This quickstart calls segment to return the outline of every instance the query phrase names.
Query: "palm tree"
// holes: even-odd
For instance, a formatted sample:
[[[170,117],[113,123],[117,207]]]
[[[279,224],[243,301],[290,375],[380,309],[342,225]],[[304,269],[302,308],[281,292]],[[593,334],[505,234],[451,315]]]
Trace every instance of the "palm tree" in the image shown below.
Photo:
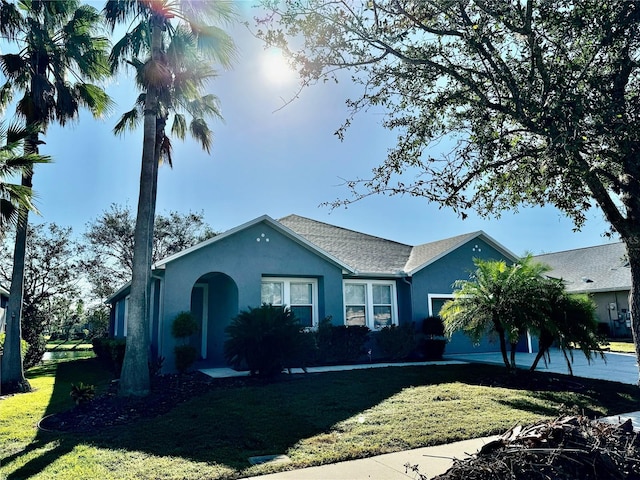
[[[573,295],[567,294],[562,281],[555,279],[547,279],[542,294],[545,299],[544,315],[541,315],[531,327],[538,337],[539,341],[539,350],[529,370],[534,371],[542,358],[549,359],[549,350],[554,344],[562,352],[567,365],[569,374],[573,375],[572,365],[574,347],[579,348],[589,363],[597,355],[604,359],[604,354],[601,348],[604,338],[598,334],[598,321],[596,315],[596,305],[588,295]]]
[[[194,73],[192,60],[183,53],[196,50],[208,60],[217,62],[226,67],[230,66],[234,51],[233,42],[223,30],[206,22],[230,21],[234,18],[232,2],[179,0],[140,0],[134,1],[112,0],[107,2],[104,11],[108,24],[113,28],[120,22],[131,21],[129,29],[123,38],[113,46],[111,62],[114,71],[122,64],[130,64],[136,69],[137,81],[143,92],[139,98],[143,119],[143,144],[139,195],[134,240],[134,249],[126,348],[120,381],[120,394],[142,396],[149,393],[149,378],[147,366],[149,361],[148,318],[153,232],[157,185],[158,161],[163,157],[170,160],[170,143],[164,131],[169,112],[175,111],[179,105],[194,117],[190,128],[208,152],[211,136],[203,117],[218,113],[212,97],[200,96],[203,82],[210,74],[201,60],[200,71]],[[172,131],[179,136],[184,136],[186,124],[183,117],[177,114]],[[126,114],[117,128],[121,129],[140,112],[136,109]],[[202,115],[188,108],[189,102],[191,108],[200,106]],[[144,55],[144,62],[138,59]]]
[[[497,334],[504,363],[508,370],[515,370],[515,349],[518,339],[542,312],[544,298],[539,295],[540,286],[544,279],[543,274],[549,270],[547,266],[532,261],[532,256],[527,256],[516,264],[508,265],[503,261],[474,259],[477,268],[472,279],[456,281],[455,285],[454,300],[446,303],[440,311],[448,334],[461,330],[468,334],[474,341],[478,341],[489,332]],[[507,339],[511,345],[511,358],[507,354]]]
[[[0,239],[6,227],[17,224],[20,206],[24,205],[28,211],[38,212],[33,202],[33,193],[31,189],[22,185],[3,181],[9,179],[32,171],[35,164],[50,162],[49,157],[23,153],[23,143],[26,137],[31,134],[29,130],[16,124],[6,127],[0,123],[0,229]]]
[[[62,125],[77,118],[81,106],[87,107],[98,117],[110,107],[109,97],[97,86],[85,81],[97,81],[109,74],[107,55],[109,43],[107,38],[95,34],[100,26],[100,16],[97,10],[76,0],[60,0],[56,1],[32,0],[20,3],[20,7],[5,1],[0,2],[0,33],[19,48],[18,52],[0,55],[0,67],[7,80],[0,92],[20,91],[24,94],[17,102],[16,113],[32,131],[25,140],[24,149],[26,155],[38,155],[41,134],[45,134],[49,123],[55,121]],[[20,332],[28,210],[24,203],[19,210],[14,256],[14,262],[7,314],[7,334],[2,365],[2,384],[5,391],[23,391],[31,389],[24,377],[20,353]],[[22,176],[21,185],[28,190],[32,186],[33,172],[27,169]]]

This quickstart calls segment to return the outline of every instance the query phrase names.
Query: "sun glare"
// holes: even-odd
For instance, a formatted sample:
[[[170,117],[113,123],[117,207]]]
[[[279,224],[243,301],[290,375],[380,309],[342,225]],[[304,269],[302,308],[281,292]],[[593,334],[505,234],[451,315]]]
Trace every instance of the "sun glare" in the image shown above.
[[[270,83],[280,85],[292,82],[296,79],[296,73],[288,64],[280,49],[274,48],[270,48],[263,53],[261,69],[264,76]]]

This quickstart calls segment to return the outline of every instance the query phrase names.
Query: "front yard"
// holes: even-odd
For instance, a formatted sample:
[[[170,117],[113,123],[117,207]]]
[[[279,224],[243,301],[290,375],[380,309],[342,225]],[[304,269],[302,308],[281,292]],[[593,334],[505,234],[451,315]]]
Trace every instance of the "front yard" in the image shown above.
[[[251,378],[211,384],[212,388],[158,416],[140,419],[87,434],[44,432],[35,427],[43,416],[72,407],[69,393],[72,383],[90,383],[105,391],[111,379],[94,358],[47,364],[28,373],[35,392],[0,399],[0,478],[113,479],[220,479],[259,474],[286,468],[297,468],[499,433],[518,423],[529,423],[572,411],[594,417],[638,410],[640,391],[636,386],[541,373],[505,375],[501,367],[482,365],[421,366],[286,376],[274,383],[266,384]],[[250,467],[248,457],[284,453],[293,460],[289,465]]]

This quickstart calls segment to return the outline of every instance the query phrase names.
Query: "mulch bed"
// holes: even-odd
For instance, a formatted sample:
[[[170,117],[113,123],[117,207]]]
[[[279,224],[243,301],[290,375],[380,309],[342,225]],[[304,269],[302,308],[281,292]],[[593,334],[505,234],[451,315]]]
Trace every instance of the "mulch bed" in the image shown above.
[[[607,479],[640,480],[640,433],[634,431],[630,421],[617,425],[594,421],[582,416],[569,416],[550,421],[545,421],[524,427],[514,427],[498,439],[485,445],[476,455],[463,460],[456,460],[448,471],[432,480],[501,480],[512,479],[525,480],[558,479],[602,480]],[[425,476],[418,473],[418,478],[426,480]],[[411,470],[417,467],[406,466]]]
[[[200,372],[193,372],[182,375],[166,375],[154,377],[151,383],[150,395],[143,397],[118,397],[117,392],[117,381],[113,382],[107,392],[84,404],[79,405],[70,410],[44,417],[38,426],[42,430],[81,433],[93,433],[109,427],[126,424],[141,418],[152,418],[165,413],[181,403],[215,389],[232,388],[246,384],[248,379],[240,378],[214,379]]]

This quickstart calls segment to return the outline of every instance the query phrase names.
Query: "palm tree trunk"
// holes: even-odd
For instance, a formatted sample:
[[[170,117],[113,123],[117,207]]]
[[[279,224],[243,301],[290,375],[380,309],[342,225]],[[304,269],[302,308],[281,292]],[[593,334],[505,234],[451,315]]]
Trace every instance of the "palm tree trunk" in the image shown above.
[[[0,374],[1,381],[0,392],[3,394],[25,392],[31,391],[30,383],[25,379],[21,350],[22,329],[21,324],[26,247],[28,224],[28,209],[24,206],[20,206],[14,249],[12,277],[6,315],[6,334]],[[22,176],[22,186],[32,187],[32,174]],[[31,153],[37,153],[37,148]]]
[[[545,355],[549,350],[553,343],[553,337],[551,333],[545,329],[541,329],[539,336],[539,350],[529,370],[533,372],[536,369],[539,362]]]
[[[158,110],[158,93],[155,86],[151,85],[147,88],[144,115],[144,135],[138,206],[134,240],[133,266],[127,328],[126,346],[118,394],[125,396],[144,396],[149,393],[150,381],[148,368],[149,356],[149,322],[148,318],[152,259],[152,245],[155,211],[155,202],[157,175],[157,162],[155,157],[156,143],[156,122]],[[162,34],[160,21],[155,18],[152,22],[152,62],[160,62],[162,43]]]
[[[499,320],[494,319],[493,321],[495,329],[498,335],[499,339],[500,348],[502,355],[503,361],[507,369],[510,370],[510,363],[507,354],[507,349],[506,344],[505,333],[501,323],[500,324]]]

